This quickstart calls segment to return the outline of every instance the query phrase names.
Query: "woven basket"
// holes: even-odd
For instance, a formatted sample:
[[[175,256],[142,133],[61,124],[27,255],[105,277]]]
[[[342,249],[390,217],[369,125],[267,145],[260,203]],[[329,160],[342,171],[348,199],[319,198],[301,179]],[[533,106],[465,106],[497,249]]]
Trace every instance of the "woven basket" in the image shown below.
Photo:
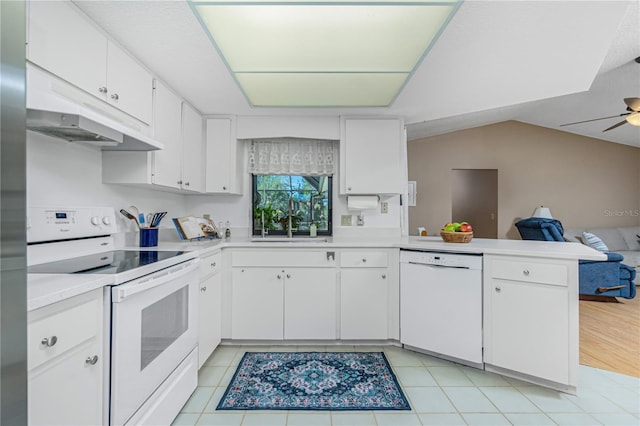
[[[473,232],[450,232],[440,230],[440,234],[442,238],[445,242],[460,243],[467,243],[471,241],[473,237]]]

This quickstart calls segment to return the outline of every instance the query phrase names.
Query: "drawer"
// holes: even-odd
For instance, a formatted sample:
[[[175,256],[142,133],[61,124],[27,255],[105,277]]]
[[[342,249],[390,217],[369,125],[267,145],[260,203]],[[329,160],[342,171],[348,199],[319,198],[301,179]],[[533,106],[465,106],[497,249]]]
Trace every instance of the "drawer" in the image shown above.
[[[95,298],[67,308],[71,299],[41,308],[29,313],[28,330],[28,371],[64,353],[78,345],[98,335],[101,322],[102,310],[101,301]]]
[[[219,271],[221,266],[222,260],[222,256],[221,251],[213,254],[201,257],[201,261],[199,267],[199,276],[201,279],[208,276],[213,274]]]
[[[384,251],[352,251],[348,252],[342,252],[340,255],[341,267],[345,268],[354,267],[362,267],[366,268],[371,267],[388,267],[388,253]]]
[[[568,286],[568,266],[564,264],[552,263],[539,263],[526,260],[519,261],[515,260],[511,260],[493,259],[492,263],[491,276],[493,278],[508,280],[529,282],[554,285],[563,286]]]
[[[232,266],[263,267],[335,267],[335,250],[292,250],[269,251],[265,250],[235,251],[232,254]]]

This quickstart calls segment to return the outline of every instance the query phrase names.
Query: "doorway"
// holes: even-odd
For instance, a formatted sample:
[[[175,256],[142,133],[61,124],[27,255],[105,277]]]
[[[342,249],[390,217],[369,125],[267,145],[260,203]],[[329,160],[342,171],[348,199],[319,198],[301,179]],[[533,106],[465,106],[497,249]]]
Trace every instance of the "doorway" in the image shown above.
[[[497,238],[498,184],[498,169],[452,169],[452,221],[457,222],[466,221],[473,226],[474,238]]]

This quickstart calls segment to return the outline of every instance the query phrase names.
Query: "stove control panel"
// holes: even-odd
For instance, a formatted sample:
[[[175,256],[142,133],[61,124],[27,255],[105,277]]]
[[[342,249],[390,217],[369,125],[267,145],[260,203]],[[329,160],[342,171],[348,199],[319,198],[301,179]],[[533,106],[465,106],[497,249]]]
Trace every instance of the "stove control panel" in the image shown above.
[[[27,222],[27,242],[47,242],[61,240],[110,235],[116,232],[115,210],[111,207],[29,207]]]

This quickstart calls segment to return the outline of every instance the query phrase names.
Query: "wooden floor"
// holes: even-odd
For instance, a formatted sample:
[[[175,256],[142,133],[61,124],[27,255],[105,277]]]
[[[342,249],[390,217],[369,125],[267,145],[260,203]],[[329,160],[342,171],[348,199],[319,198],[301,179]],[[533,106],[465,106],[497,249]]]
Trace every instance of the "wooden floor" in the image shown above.
[[[580,364],[620,373],[640,378],[640,295],[630,300],[622,298],[605,298],[610,301],[579,300],[580,321]]]

